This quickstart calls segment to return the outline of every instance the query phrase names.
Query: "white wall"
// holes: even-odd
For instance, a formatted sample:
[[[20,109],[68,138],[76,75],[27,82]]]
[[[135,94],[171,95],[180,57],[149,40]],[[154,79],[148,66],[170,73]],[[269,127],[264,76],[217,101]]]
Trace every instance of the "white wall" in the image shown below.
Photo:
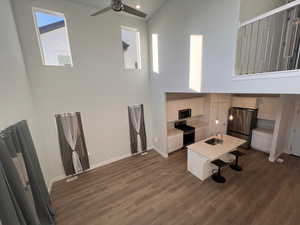
[[[251,19],[264,13],[271,10],[281,6],[287,3],[287,0],[241,0],[240,7],[240,21],[243,22],[247,20]]]
[[[166,127],[164,123],[165,108],[163,99],[165,92],[196,92],[189,87],[190,80],[189,73],[189,43],[190,35],[203,35],[203,44],[202,61],[203,67],[201,77],[201,84],[200,92],[217,93],[300,93],[300,73],[282,73],[280,78],[267,75],[257,79],[253,77],[244,77],[244,79],[238,79],[234,77],[235,53],[238,26],[239,22],[239,0],[188,0],[184,1],[180,0],[170,0],[148,21],[150,38],[152,33],[158,33],[160,75],[152,75],[153,115],[155,123],[154,126],[154,132],[162,138],[159,139],[165,139],[165,133]],[[163,141],[159,140],[157,145],[166,152]]]
[[[282,153],[287,152],[288,152],[288,143],[291,131],[291,126],[293,121],[295,108],[294,104],[295,98],[293,95],[281,95],[280,98],[280,104],[277,115],[274,131],[273,135],[273,139],[270,154],[270,160],[273,161],[277,159]]]
[[[96,9],[90,9],[83,6],[65,1],[48,1],[14,0],[14,7],[26,64],[31,83],[34,99],[36,103],[44,141],[46,145],[45,149],[49,155],[48,164],[51,168],[50,173],[51,180],[63,174],[54,115],[57,113],[81,111],[87,146],[90,156],[91,165],[95,166],[104,162],[130,154],[129,130],[127,106],[132,104],[143,103],[145,107],[145,114],[149,148],[151,145],[151,112],[149,96],[149,80],[147,64],[148,60],[147,37],[146,25],[144,21],[131,17],[123,16],[112,12],[94,17],[89,16]],[[43,66],[34,27],[32,12],[32,6],[64,13],[67,21],[74,67],[57,67]],[[142,71],[124,70],[123,65],[121,37],[121,25],[138,28],[141,34]]]
[[[44,173],[46,179],[48,179],[47,167],[45,167],[45,162],[47,158],[42,146],[43,146],[39,137],[39,131],[35,120],[35,116],[31,94],[22,54],[11,7],[9,0],[2,0],[0,3],[0,27],[1,31],[0,52],[0,108],[1,106],[0,115],[0,129],[3,129],[21,120],[28,120],[30,128],[32,132],[38,155],[41,162]]]

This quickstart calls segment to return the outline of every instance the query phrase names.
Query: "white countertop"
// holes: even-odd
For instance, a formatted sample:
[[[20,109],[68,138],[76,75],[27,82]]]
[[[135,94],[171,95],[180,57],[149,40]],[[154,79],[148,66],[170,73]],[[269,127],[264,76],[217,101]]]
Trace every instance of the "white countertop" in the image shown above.
[[[171,128],[167,130],[167,136],[169,137],[170,136],[174,136],[182,134],[183,136],[183,131],[175,128]]]
[[[274,130],[272,129],[260,128],[256,128],[252,130],[254,131],[252,132],[259,132],[267,134],[273,135]]]
[[[207,144],[204,142],[212,138],[216,138],[216,136],[213,136],[208,138],[204,140],[188,146],[188,149],[205,157],[212,161],[217,159],[221,157],[221,156],[234,150],[245,143],[246,143],[246,140],[244,140],[234,137],[227,135],[223,135],[223,143],[221,144],[213,145]]]

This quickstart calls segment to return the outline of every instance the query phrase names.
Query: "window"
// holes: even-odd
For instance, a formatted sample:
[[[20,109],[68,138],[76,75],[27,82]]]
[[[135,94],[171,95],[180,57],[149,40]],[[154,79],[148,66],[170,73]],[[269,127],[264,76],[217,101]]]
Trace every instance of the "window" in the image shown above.
[[[158,49],[158,34],[152,34],[152,58],[153,68],[153,72],[158,74],[159,72],[159,66]]]
[[[73,66],[70,47],[68,35],[67,28],[66,20],[63,14],[55,12],[51,12],[44,10],[34,8],[33,10],[36,29],[38,37],[41,54],[44,65],[53,66],[64,66],[68,65]]]
[[[140,44],[140,33],[135,29],[134,28],[122,27],[121,31],[122,41],[122,46],[124,65],[125,69],[141,69],[141,65]]]

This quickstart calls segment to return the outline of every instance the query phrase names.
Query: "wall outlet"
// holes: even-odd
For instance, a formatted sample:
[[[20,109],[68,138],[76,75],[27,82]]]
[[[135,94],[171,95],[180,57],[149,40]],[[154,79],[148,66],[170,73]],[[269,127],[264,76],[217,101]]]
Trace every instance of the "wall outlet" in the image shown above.
[[[155,137],[154,140],[155,143],[158,143],[158,137]]]

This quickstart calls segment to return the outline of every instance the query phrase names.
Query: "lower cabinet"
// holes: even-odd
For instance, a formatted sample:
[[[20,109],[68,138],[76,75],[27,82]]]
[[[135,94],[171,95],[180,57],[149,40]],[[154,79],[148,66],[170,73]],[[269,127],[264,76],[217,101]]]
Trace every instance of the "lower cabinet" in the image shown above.
[[[262,151],[268,153],[270,153],[270,150],[272,145],[273,135],[268,133],[262,132],[257,130],[253,130],[252,135],[251,147],[254,149]]]
[[[182,134],[171,135],[173,136],[168,136],[168,153],[174,152],[175,151],[183,147],[183,134],[181,133]]]
[[[201,128],[196,128],[195,131],[195,142],[198,142],[204,139],[208,138],[209,134],[209,127],[199,127]]]

